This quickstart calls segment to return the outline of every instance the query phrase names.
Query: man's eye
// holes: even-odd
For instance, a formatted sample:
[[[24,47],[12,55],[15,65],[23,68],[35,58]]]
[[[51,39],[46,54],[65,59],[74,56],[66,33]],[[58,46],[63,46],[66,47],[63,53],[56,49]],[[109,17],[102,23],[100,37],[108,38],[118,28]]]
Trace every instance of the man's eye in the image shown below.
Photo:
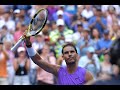
[[[64,54],[68,54],[68,52],[64,52]]]
[[[72,54],[74,51],[71,51]]]

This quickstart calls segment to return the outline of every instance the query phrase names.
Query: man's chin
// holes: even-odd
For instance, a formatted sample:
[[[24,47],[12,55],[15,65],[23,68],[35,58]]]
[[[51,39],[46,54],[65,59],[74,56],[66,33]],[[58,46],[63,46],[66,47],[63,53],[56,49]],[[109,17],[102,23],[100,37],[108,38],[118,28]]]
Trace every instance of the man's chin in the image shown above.
[[[73,62],[67,62],[67,65],[71,65],[75,64],[75,61],[71,61]]]

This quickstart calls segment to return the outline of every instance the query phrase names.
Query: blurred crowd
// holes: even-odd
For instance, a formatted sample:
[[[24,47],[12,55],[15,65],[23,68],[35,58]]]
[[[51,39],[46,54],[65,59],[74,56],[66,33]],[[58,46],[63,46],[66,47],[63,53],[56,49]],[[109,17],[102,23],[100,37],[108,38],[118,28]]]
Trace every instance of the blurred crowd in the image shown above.
[[[31,38],[32,44],[35,49],[40,53],[41,57],[45,59],[47,63],[48,62],[54,64],[58,64],[62,66],[66,66],[65,62],[62,58],[61,51],[62,45],[63,45],[67,42],[73,42],[76,46],[79,57],[78,65],[85,68],[91,72],[94,76],[95,79],[109,75],[115,74],[117,73],[117,69],[112,65],[110,63],[109,49],[112,43],[116,38],[120,36],[120,6],[118,5],[0,5],[0,85],[43,85],[48,84],[55,85],[56,83],[57,78],[56,78],[51,74],[45,71],[41,68],[39,67],[29,58],[23,43],[18,48],[14,53],[10,50],[13,45],[18,41],[20,37],[28,27],[30,21],[32,17],[36,12],[38,10],[41,8],[47,8],[48,10],[48,19],[46,24],[41,33],[40,33],[36,36]]]

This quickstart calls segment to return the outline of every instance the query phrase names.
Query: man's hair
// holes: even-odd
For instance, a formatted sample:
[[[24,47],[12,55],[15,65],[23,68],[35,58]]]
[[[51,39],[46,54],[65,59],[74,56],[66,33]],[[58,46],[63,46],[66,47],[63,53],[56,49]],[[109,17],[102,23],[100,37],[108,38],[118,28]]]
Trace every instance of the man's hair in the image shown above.
[[[75,46],[72,42],[67,42],[67,43],[63,45],[62,49],[62,53],[63,55],[63,51],[65,47],[70,46],[74,48],[77,54],[77,50]]]
[[[119,66],[120,68],[120,53],[119,55],[120,51],[120,38],[119,38],[115,40],[112,45],[109,52],[110,56],[110,60],[111,64],[115,64]]]

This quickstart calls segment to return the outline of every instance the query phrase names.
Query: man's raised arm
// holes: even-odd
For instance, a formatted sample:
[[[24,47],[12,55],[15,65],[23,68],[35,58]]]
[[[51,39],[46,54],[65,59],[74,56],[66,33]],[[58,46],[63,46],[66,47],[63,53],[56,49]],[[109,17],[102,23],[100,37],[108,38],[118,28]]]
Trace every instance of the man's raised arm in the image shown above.
[[[27,49],[27,52],[29,56],[32,60],[33,62],[46,71],[55,75],[56,77],[58,73],[58,71],[60,67],[59,65],[54,65],[47,62],[44,61],[46,60],[43,60],[37,52],[32,46],[32,43],[30,42],[30,38],[27,38],[25,35],[25,40],[24,41],[26,45]]]

